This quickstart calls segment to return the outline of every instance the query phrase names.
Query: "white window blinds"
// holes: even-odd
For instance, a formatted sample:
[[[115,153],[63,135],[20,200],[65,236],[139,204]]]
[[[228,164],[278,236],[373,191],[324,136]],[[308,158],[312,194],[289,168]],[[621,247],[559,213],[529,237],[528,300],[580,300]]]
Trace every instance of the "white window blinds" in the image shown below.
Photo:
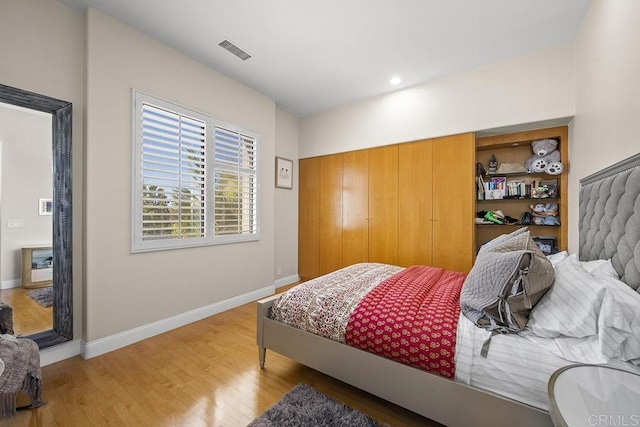
[[[133,213],[133,228],[132,251],[140,251],[254,240],[259,238],[258,215],[257,134],[215,120],[211,118],[138,92],[134,92],[135,125]]]
[[[257,206],[256,199],[257,195],[256,156],[256,139],[251,136],[216,125],[214,133],[215,148],[214,159],[214,196],[215,200],[214,225],[215,234],[220,236],[227,235],[251,235],[257,231]]]
[[[142,240],[193,238],[205,236],[205,137],[206,123],[186,116],[161,109],[144,103],[142,110]]]

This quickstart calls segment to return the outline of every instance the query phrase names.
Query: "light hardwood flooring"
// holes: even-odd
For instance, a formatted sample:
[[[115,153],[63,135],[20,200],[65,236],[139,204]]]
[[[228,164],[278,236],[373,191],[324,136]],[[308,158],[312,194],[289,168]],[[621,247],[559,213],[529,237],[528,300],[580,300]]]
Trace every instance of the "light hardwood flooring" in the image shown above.
[[[16,417],[0,421],[1,426],[245,426],[297,384],[303,382],[350,406],[392,426],[435,426],[439,424],[334,379],[267,350],[265,370],[259,368],[256,341],[256,303],[250,303],[89,360],[76,357],[44,367],[42,373],[44,386],[43,397],[48,403],[41,408],[21,410]]]
[[[52,307],[42,307],[34,300],[28,296],[28,293],[37,289],[29,289],[18,287],[20,288],[6,289],[0,290],[0,300],[10,305],[13,309],[13,321],[15,334],[24,336],[50,329],[52,328]]]

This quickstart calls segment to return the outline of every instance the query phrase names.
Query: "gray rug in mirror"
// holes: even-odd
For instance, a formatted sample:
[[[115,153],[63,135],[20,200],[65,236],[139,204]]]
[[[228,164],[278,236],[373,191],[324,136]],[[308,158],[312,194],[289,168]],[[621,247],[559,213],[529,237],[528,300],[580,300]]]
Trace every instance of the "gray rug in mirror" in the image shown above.
[[[48,307],[52,306],[53,302],[53,290],[52,286],[48,286],[48,287],[37,289],[28,293],[28,295],[43,307]]]
[[[362,426],[373,427],[381,427],[389,425],[379,423],[361,412],[351,408],[316,390],[306,384],[300,383],[282,397],[279,401],[264,412],[260,416],[250,423],[248,427],[296,427],[300,426],[309,427],[358,427]]]

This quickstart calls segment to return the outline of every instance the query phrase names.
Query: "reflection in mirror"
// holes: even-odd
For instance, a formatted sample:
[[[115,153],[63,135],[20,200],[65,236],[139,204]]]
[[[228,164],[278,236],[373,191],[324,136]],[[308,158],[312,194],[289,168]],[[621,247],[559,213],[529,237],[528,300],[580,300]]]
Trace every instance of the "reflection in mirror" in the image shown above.
[[[42,237],[26,237],[26,233],[22,233],[21,254],[19,264],[21,272],[20,286],[39,287],[38,291],[50,289],[52,298],[51,313],[44,317],[52,321],[50,328],[31,334],[30,331],[14,331],[19,334],[28,336],[36,341],[41,349],[72,339],[72,214],[71,173],[71,133],[72,105],[68,102],[0,84],[0,102],[41,112],[50,117],[49,136],[50,145],[47,151],[51,157],[49,166],[35,165],[37,154],[32,150],[26,165],[14,165],[27,170],[47,168],[50,172],[52,167],[52,197],[47,197],[44,188],[40,190],[44,196],[37,196],[36,206],[30,207],[30,212],[36,211],[39,217],[48,217],[48,224],[52,229],[49,241],[35,242]],[[0,243],[4,246],[4,237],[10,235],[9,228],[23,230],[10,230],[19,234],[33,225],[24,212],[5,214],[4,205],[0,208],[0,220],[3,224],[0,228]],[[5,278],[4,248],[0,252],[0,278]],[[1,182],[2,192],[9,185],[17,187],[25,182]],[[10,303],[6,302],[6,307],[0,306],[0,320],[6,317]],[[9,144],[3,144],[2,151],[3,156]],[[15,267],[15,254],[9,258]],[[22,137],[20,143],[26,144],[26,139]],[[48,280],[53,280],[49,287]],[[15,324],[19,329],[23,326]],[[2,172],[3,180],[6,175]],[[33,195],[26,198],[33,199]]]
[[[0,293],[0,301],[10,306],[13,314],[13,330],[16,335],[24,336],[52,329],[53,298],[52,279],[53,273],[52,226],[51,203],[53,197],[52,164],[52,114],[0,103]]]

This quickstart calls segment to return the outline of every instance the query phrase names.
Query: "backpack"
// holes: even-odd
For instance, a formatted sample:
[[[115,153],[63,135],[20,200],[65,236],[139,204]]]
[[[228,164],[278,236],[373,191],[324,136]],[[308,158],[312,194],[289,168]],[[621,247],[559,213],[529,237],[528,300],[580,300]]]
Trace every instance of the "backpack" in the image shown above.
[[[484,245],[479,251],[474,265],[463,285],[460,302],[462,313],[479,327],[492,331],[493,335],[499,333],[516,333],[523,330],[528,320],[531,310],[550,288],[554,281],[554,272],[552,264],[540,250],[525,226],[508,235],[500,236]],[[486,357],[491,337],[484,343],[481,354]]]

